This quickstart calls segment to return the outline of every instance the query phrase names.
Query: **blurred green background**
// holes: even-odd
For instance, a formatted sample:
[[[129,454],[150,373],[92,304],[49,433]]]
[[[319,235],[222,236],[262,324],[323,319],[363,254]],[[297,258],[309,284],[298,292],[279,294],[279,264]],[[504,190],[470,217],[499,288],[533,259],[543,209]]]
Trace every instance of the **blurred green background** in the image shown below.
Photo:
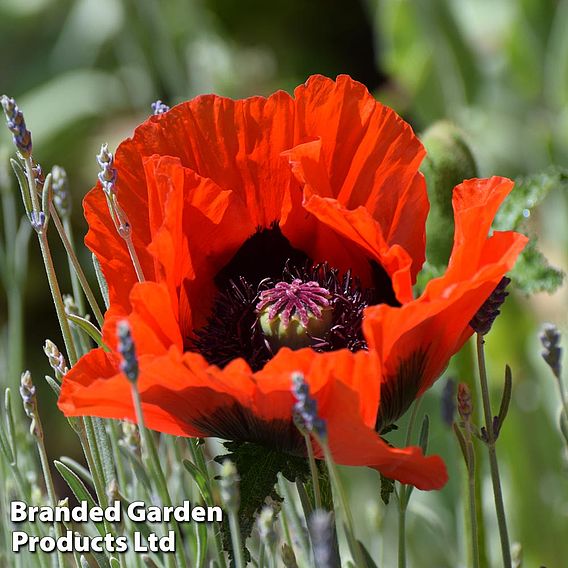
[[[545,171],[552,165],[568,167],[568,1],[558,0],[276,0],[73,0],[0,0],[0,91],[16,98],[34,138],[34,156],[47,172],[56,163],[68,170],[74,205],[73,222],[79,240],[86,231],[79,202],[97,178],[96,155],[103,141],[113,148],[150,114],[150,103],[159,98],[170,105],[208,91],[235,97],[292,89],[314,72],[332,76],[345,72],[359,80],[421,132],[437,120],[447,118],[459,126],[475,156],[480,174],[518,177]],[[538,330],[543,321],[554,321],[566,335],[568,328],[568,289],[565,283],[554,293],[512,294],[487,342],[492,385],[498,398],[505,362],[513,366],[514,390],[512,409],[498,445],[512,540],[522,543],[526,566],[562,567],[568,565],[568,469],[557,425],[559,403],[553,379],[539,356]],[[413,495],[408,523],[411,566],[465,566],[462,465],[453,434],[440,421],[439,398],[443,378],[428,396],[425,407],[432,418],[432,446],[448,463],[452,482],[440,493]],[[46,337],[62,345],[37,246],[32,237],[25,288],[25,368],[30,368],[38,384],[49,368],[41,350]],[[346,470],[355,501],[361,502],[359,521],[362,539],[390,566],[395,564],[396,507],[378,505],[378,476],[364,470]],[[568,188],[553,177],[548,195],[529,215],[524,227],[554,266],[568,267]],[[78,453],[66,422],[58,415],[52,393],[42,384],[40,404],[52,457]],[[0,321],[3,331],[0,353],[0,383],[15,387],[19,378],[7,353],[15,335],[7,327],[8,293],[0,295]],[[499,553],[487,476],[485,480],[486,526],[491,566],[498,566]],[[446,374],[471,382],[470,351],[468,346]],[[53,244],[64,290],[70,291],[64,255],[54,237]],[[1,127],[0,144],[12,152],[7,129]],[[6,155],[0,166],[0,183],[7,185]],[[81,260],[90,271],[90,255],[82,249]]]

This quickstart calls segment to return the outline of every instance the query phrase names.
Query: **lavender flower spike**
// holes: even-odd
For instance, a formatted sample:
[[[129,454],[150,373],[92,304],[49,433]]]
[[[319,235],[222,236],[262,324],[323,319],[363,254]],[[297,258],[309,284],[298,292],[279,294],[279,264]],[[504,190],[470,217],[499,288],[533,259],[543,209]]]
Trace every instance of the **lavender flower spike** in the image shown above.
[[[470,322],[470,326],[480,335],[486,335],[490,330],[495,320],[500,313],[500,308],[504,302],[508,294],[505,289],[511,281],[509,277],[503,277],[494,290],[475,315]]]
[[[19,153],[24,160],[31,156],[32,148],[32,140],[30,131],[27,130],[24,118],[14,99],[3,95],[0,100],[2,106],[7,120],[7,125],[13,136],[13,141]]]
[[[135,382],[138,378],[139,372],[139,367],[134,344],[129,324],[125,319],[117,324],[118,349],[123,359],[120,365],[121,370],[131,382]]]
[[[101,169],[100,173],[98,174],[98,178],[100,181],[106,194],[110,197],[114,192],[114,187],[118,173],[114,167],[114,158],[112,153],[108,149],[108,144],[104,143],[101,147],[101,151],[97,156],[97,161]]]
[[[297,401],[294,405],[294,410],[295,416],[299,423],[299,426],[310,432],[314,433],[321,439],[327,438],[327,427],[325,421],[318,416],[317,411],[317,401],[310,396],[309,387],[305,380],[304,376],[301,372],[292,373],[292,391]]]
[[[560,346],[561,335],[556,326],[550,323],[544,323],[540,337],[544,349],[541,354],[543,358],[552,370],[556,378],[560,379],[561,373],[561,365],[562,349]]]
[[[160,100],[157,100],[151,104],[151,107],[154,115],[158,115],[163,114],[171,109],[171,108]]]
[[[68,180],[66,171],[61,167],[57,165],[54,165],[51,171],[52,177],[53,201],[57,210],[61,216],[61,217],[66,218],[71,214],[71,201],[68,186]]]

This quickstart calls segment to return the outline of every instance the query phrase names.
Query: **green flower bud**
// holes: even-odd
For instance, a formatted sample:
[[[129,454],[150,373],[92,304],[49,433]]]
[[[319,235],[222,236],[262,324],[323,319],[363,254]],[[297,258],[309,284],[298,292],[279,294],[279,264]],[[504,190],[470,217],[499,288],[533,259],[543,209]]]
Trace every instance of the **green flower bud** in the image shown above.
[[[428,128],[421,137],[422,142],[427,150],[427,155],[421,167],[426,180],[431,208],[427,223],[427,260],[434,266],[446,265],[453,245],[454,222],[452,204],[452,195],[454,187],[463,181],[479,176],[474,156],[467,143],[463,132],[455,125],[446,120],[437,122]]]

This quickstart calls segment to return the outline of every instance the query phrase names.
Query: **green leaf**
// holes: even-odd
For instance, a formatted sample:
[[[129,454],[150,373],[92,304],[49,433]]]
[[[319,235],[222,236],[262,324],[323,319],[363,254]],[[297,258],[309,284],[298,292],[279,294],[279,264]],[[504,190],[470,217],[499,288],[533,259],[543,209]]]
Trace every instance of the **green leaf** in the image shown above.
[[[378,568],[371,555],[362,542],[358,540],[359,545],[363,555],[365,561],[367,566],[367,568]]]
[[[10,162],[14,172],[18,180],[19,185],[25,209],[28,217],[33,209],[28,183],[25,172],[23,168],[17,160],[11,158]]]
[[[515,188],[507,198],[496,215],[493,225],[494,230],[517,230],[521,229],[535,207],[540,204],[552,189],[559,187],[568,190],[568,169],[554,166],[545,171],[515,180]]]
[[[9,388],[6,388],[5,393],[5,401],[6,423],[6,430],[8,441],[11,447],[11,451],[13,455],[14,463],[17,464],[17,459],[18,457],[17,452],[16,433],[11,401],[11,392]]]
[[[95,435],[98,450],[100,454],[105,484],[106,487],[113,479],[116,479],[116,475],[114,463],[114,459],[110,442],[106,429],[104,419],[94,417],[91,418]]]
[[[564,277],[564,272],[551,266],[543,255],[536,247],[536,239],[531,239],[528,243],[510,274],[514,285],[528,295],[544,291],[550,293],[554,292],[562,284]]]
[[[46,381],[49,385],[57,397],[59,397],[61,389],[61,387],[59,383],[54,379],[50,376],[46,375],[45,378]]]
[[[4,427],[2,423],[0,423],[0,451],[3,453],[5,458],[9,464],[13,464],[14,460],[9,442],[5,432]]]
[[[100,330],[91,322],[87,319],[71,313],[66,313],[67,319],[77,326],[97,343],[101,348],[102,346],[106,352],[110,351],[108,347],[104,343],[102,339],[102,334]]]
[[[198,487],[201,495],[203,499],[207,505],[212,506],[213,504],[213,498],[209,489],[208,483],[206,477],[197,466],[188,460],[184,458],[183,464],[194,480]]]
[[[100,264],[98,260],[94,254],[92,254],[92,260],[99,288],[105,304],[105,307],[108,308],[110,303],[108,285],[102,271]]]
[[[144,467],[138,458],[132,452],[125,448],[122,445],[119,449],[121,455],[125,456],[132,466],[134,475],[136,476],[137,480],[141,482],[144,486],[150,495],[152,491],[152,485],[150,481],[147,473]]]
[[[563,408],[560,413],[559,420],[559,422],[560,430],[567,444],[568,444],[568,419],[564,410]]]
[[[207,525],[204,523],[195,523],[196,534],[197,548],[197,553],[196,566],[201,567],[206,566],[207,554],[207,546],[208,538]]]
[[[385,476],[381,473],[380,475],[381,487],[380,495],[382,500],[385,505],[389,505],[390,497],[394,490],[394,480],[391,479]]]
[[[73,459],[67,456],[62,456],[60,459],[61,462],[69,468],[76,474],[85,482],[94,488],[94,482],[92,477],[91,472],[84,467]]]
[[[509,365],[506,365],[505,370],[505,375],[504,386],[499,412],[497,416],[497,421],[498,431],[496,434],[497,437],[507,415],[512,394],[512,373]]]
[[[98,505],[86,488],[82,480],[67,466],[58,460],[54,460],[54,465],[66,482],[77,499],[79,501],[87,501],[89,509]],[[95,527],[101,536],[104,537],[106,533],[103,522],[94,522]]]
[[[560,167],[552,167],[545,171],[516,180],[515,188],[505,201],[496,216],[493,226],[494,230],[522,230],[533,209],[540,204],[550,191],[556,188],[568,189],[568,170]],[[536,237],[531,239],[521,254],[511,274],[514,285],[526,294],[531,294],[544,291],[552,293],[562,284],[564,276],[563,272],[551,266],[536,245]]]
[[[305,482],[309,477],[309,468],[307,459],[286,454],[276,450],[250,443],[228,442],[224,444],[229,453],[215,457],[215,462],[222,463],[227,459],[233,460],[240,476],[240,501],[239,518],[243,544],[251,534],[254,524],[254,514],[260,510],[267,497],[271,497],[274,501],[281,502],[282,499],[275,489],[279,472],[288,480],[294,482],[297,478]],[[230,533],[227,525],[224,532],[224,548],[231,553]]]

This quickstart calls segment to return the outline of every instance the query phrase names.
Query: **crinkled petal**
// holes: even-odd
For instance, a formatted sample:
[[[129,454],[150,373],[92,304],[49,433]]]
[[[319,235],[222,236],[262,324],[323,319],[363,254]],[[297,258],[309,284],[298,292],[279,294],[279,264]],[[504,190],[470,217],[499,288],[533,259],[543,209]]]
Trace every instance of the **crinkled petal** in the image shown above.
[[[473,332],[468,323],[494,289],[506,272],[511,268],[528,240],[525,236],[514,232],[496,232],[489,238],[487,233],[497,208],[511,189],[513,183],[500,177],[487,180],[470,180],[457,187],[454,193],[455,227],[455,243],[449,267],[445,275],[430,282],[420,298],[401,307],[392,307],[383,305],[367,308],[364,323],[364,331],[370,349],[376,350],[383,363],[382,408],[384,424],[401,415],[415,398],[429,388],[446,367],[452,355],[456,353]],[[480,218],[478,223],[473,223],[474,212]]]

